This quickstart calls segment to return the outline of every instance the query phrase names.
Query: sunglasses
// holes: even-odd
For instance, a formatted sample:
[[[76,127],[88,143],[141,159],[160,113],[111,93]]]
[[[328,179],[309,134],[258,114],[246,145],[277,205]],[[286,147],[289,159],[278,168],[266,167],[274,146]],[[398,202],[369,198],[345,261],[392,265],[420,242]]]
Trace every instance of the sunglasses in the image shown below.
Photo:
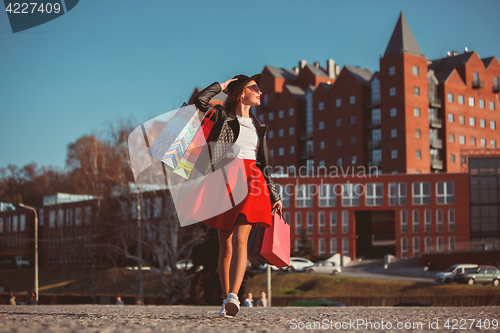
[[[247,88],[256,93],[262,92],[261,91],[261,90],[257,84],[252,85],[245,88]]]

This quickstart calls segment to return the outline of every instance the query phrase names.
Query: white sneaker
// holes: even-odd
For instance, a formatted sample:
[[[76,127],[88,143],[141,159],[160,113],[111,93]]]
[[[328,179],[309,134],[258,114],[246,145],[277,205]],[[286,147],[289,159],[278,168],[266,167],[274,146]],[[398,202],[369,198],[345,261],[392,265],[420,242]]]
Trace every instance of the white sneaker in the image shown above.
[[[233,293],[229,293],[228,297],[224,300],[223,305],[225,309],[225,315],[230,316],[234,317],[240,310],[240,303],[237,295]]]
[[[223,304],[218,316],[220,317],[218,318],[222,318],[226,317],[225,301],[225,299],[223,303]]]

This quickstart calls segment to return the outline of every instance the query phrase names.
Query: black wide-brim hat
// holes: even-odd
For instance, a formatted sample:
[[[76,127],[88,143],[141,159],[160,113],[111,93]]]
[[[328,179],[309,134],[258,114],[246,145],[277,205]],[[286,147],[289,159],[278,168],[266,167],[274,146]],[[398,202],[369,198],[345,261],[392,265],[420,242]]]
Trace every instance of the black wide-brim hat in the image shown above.
[[[254,81],[259,85],[261,80],[261,74],[256,74],[250,77],[249,77],[245,75],[241,74],[233,77],[233,79],[237,78],[237,80],[230,83],[227,87],[227,91],[228,91],[230,95],[237,95],[241,94],[243,90],[248,83],[253,80]]]

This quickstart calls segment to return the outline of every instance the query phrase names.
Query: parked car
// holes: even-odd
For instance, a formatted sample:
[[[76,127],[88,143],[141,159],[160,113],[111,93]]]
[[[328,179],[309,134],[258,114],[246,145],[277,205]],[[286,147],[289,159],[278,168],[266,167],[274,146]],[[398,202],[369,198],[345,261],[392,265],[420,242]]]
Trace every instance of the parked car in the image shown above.
[[[308,273],[328,274],[337,275],[341,273],[341,267],[336,265],[335,262],[322,260],[317,262],[313,265],[311,266],[307,266],[304,270]]]
[[[470,269],[464,274],[459,277],[458,280],[459,283],[466,283],[470,285],[479,284],[491,284],[497,288],[500,284],[500,270],[499,270],[493,266],[478,266],[480,267]]]
[[[452,282],[453,281],[457,281],[456,279],[459,275],[463,274],[469,269],[473,268],[477,268],[479,266],[476,264],[458,264],[450,266],[445,272],[440,272],[436,274],[435,275],[434,279],[436,283],[443,283],[448,284]]]
[[[22,266],[30,267],[31,263],[30,261],[25,259],[20,256],[16,256],[15,259],[15,264],[19,267],[17,268],[22,268]]]
[[[299,271],[305,271],[304,268],[314,265],[315,264],[311,261],[305,258],[299,257],[291,257],[290,260],[290,266],[286,269],[292,272]]]

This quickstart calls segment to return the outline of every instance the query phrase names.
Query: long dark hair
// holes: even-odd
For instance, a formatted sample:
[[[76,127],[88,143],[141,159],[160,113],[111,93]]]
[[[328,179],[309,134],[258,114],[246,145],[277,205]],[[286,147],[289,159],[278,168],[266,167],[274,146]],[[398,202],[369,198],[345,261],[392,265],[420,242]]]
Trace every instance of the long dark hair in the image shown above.
[[[229,112],[235,113],[237,107],[241,104],[242,96],[242,91],[238,93],[230,95],[227,100],[225,106],[226,110]]]

